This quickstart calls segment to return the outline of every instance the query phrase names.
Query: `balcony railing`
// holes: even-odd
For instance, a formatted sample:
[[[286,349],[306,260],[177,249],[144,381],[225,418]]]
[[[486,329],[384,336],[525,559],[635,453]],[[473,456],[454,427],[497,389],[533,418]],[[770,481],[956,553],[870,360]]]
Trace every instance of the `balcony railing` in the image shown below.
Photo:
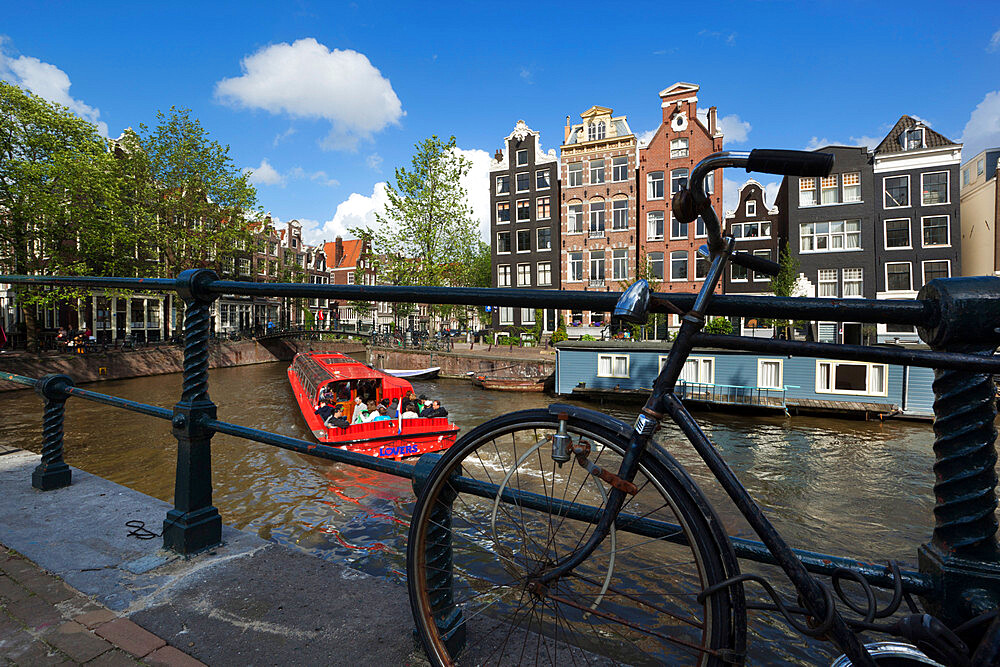
[[[588,283],[589,287],[605,287],[606,283],[605,279],[601,278],[599,279],[590,279]]]

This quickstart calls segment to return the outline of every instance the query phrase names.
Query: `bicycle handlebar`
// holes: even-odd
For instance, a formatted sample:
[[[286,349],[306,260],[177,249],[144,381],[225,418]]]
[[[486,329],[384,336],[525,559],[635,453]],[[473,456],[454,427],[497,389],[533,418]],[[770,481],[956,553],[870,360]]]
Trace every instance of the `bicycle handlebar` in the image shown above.
[[[712,255],[725,251],[725,243],[722,238],[720,223],[705,189],[705,179],[709,172],[726,167],[744,167],[748,171],[761,171],[765,173],[800,176],[826,176],[834,165],[834,156],[830,154],[785,150],[756,149],[750,152],[740,151],[720,151],[709,156],[697,164],[691,172],[688,187],[677,192],[673,197],[671,206],[674,217],[681,223],[691,223],[701,214],[708,233],[708,245]],[[775,273],[777,264],[757,258],[748,260],[734,252],[733,261],[763,273]]]
[[[751,270],[772,276],[777,276],[780,271],[780,265],[774,261],[743,252],[733,252],[730,257],[732,262]]]

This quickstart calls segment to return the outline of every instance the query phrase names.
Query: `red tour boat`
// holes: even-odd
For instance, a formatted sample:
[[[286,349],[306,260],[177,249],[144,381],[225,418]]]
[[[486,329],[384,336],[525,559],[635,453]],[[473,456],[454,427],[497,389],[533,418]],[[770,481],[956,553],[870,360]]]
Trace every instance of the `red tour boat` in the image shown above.
[[[399,408],[399,399],[406,396],[413,388],[406,380],[391,376],[343,354],[310,352],[297,354],[288,370],[290,383],[303,416],[314,436],[321,442],[354,451],[380,457],[397,459],[445,449],[454,444],[459,428],[445,418],[428,418],[392,419],[351,425],[347,428],[327,427],[315,412],[320,393],[324,389],[335,398],[329,402],[342,408],[346,419],[352,421],[356,397],[378,401],[390,398],[393,408]]]

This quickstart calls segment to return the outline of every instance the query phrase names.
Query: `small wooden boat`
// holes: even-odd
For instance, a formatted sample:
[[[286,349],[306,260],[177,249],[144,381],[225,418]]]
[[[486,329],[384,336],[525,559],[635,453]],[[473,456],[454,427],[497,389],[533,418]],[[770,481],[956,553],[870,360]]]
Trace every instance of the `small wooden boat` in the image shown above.
[[[357,424],[344,428],[326,426],[315,411],[321,391],[327,391],[336,398],[332,402],[344,410],[345,418],[352,421],[355,397],[378,401],[384,398],[390,399],[395,407],[413,388],[405,379],[394,377],[343,354],[306,352],[296,355],[288,371],[289,380],[303,417],[317,441],[373,456],[397,459],[445,449],[454,444],[459,428],[445,418],[428,418],[394,419]]]
[[[426,380],[436,378],[441,370],[440,367],[427,367],[429,368],[408,370],[402,369],[382,369],[382,372],[386,373],[394,377],[410,380]]]
[[[503,377],[481,375],[474,378],[473,384],[484,389],[504,391],[533,392],[542,392],[546,390],[547,385],[553,376],[523,378]]]

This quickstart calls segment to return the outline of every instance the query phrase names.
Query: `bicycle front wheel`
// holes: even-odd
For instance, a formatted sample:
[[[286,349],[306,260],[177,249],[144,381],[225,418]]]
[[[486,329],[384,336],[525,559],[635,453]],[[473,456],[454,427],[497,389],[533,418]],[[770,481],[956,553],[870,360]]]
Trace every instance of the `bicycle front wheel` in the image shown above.
[[[649,452],[643,454],[635,482],[640,492],[627,500],[616,526],[596,550],[576,570],[545,587],[537,586],[536,577],[585,543],[594,530],[594,513],[606,504],[609,488],[574,460],[560,466],[551,458],[551,437],[560,425],[557,417],[544,410],[528,410],[493,419],[464,436],[442,456],[423,487],[415,507],[409,535],[407,569],[411,605],[419,634],[432,664],[663,664],[718,665],[740,659],[744,630],[728,594],[714,595],[699,603],[698,595],[704,588],[727,578],[727,569],[693,485]],[[574,444],[590,445],[590,460],[602,468],[617,472],[627,443],[620,433],[592,418],[569,417],[566,426]]]

